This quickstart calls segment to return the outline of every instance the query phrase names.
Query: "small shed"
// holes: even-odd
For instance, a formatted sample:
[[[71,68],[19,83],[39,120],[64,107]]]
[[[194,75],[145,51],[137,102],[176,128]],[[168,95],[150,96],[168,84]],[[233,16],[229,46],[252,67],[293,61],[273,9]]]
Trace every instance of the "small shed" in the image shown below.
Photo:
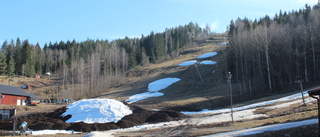
[[[16,113],[16,109],[0,109],[0,121],[5,122],[5,121],[9,121],[11,117],[15,115]]]
[[[30,97],[28,101],[28,104],[34,105],[39,104],[41,99],[37,96],[34,94],[30,93],[29,96]]]
[[[29,97],[30,99],[30,95],[21,89],[22,88],[6,85],[4,85],[0,84],[0,104],[7,105],[27,105],[27,101]]]
[[[39,77],[40,79],[40,75],[38,74],[34,74],[34,76],[33,77],[38,79]]]

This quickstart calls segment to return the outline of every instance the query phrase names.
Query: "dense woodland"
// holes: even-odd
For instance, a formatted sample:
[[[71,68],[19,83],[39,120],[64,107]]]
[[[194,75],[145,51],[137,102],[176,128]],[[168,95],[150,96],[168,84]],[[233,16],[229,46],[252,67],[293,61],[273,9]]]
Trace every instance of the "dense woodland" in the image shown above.
[[[311,7],[305,4],[305,7],[297,11],[287,12],[280,11],[273,19],[268,16],[253,21],[246,18],[237,20],[231,22],[228,29],[229,39],[229,46],[227,50],[228,70],[232,72],[233,76],[233,82],[237,83],[238,91],[238,95],[241,95],[240,98],[245,97],[264,95],[268,95],[291,90],[297,85],[298,80],[303,80],[304,85],[310,85],[319,81],[320,79],[320,62],[320,11],[318,6]]]
[[[50,43],[44,44],[42,49],[39,44],[34,45],[25,40],[21,41],[18,37],[16,40],[6,41],[3,44],[0,51],[0,75],[6,75],[10,78],[16,75],[21,75],[31,77],[36,73],[41,75],[49,72],[54,75],[50,76],[61,78],[59,85],[60,96],[77,98],[90,97],[94,96],[102,92],[109,87],[115,86],[120,82],[125,80],[128,71],[134,67],[140,65],[147,65],[150,63],[157,63],[172,59],[180,55],[180,50],[194,45],[193,41],[198,38],[206,37],[210,33],[209,28],[203,29],[193,22],[186,25],[168,29],[161,33],[156,33],[152,32],[148,35],[140,38],[128,38],[120,39],[109,42],[108,40],[93,40],[89,39],[83,42],[71,41]]]

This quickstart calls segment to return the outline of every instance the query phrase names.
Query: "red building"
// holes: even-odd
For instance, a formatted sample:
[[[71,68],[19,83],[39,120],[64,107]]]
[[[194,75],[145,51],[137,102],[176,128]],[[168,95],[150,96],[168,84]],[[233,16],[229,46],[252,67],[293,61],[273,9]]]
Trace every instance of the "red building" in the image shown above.
[[[0,83],[0,104],[7,105],[28,105],[28,100],[30,100],[30,94],[29,94],[25,92],[21,89],[18,87],[11,86],[7,85],[1,85]]]

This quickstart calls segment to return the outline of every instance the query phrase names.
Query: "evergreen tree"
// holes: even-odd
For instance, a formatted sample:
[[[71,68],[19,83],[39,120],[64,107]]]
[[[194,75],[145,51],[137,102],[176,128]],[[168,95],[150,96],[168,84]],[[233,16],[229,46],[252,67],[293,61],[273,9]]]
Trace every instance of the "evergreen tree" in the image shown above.
[[[35,71],[37,74],[41,74],[42,70],[42,66],[44,65],[44,59],[43,52],[42,52],[39,44],[37,43],[35,47],[34,46],[35,50],[34,49],[35,53],[34,55],[35,57]]]
[[[15,65],[14,58],[11,56],[10,55],[7,67],[7,72],[8,76],[13,76],[14,74],[15,69]]]
[[[0,75],[4,75],[6,72],[7,65],[6,62],[6,58],[3,52],[2,51],[1,49],[0,51]]]
[[[9,62],[7,66],[7,73],[9,84],[10,86],[10,83],[12,80],[14,76],[15,67],[14,58],[11,56],[10,55],[9,59],[8,63]]]
[[[1,49],[4,55],[6,56],[7,54],[8,45],[8,41],[6,40],[5,40],[2,45]]]
[[[22,47],[20,38],[17,38],[15,47],[14,50],[15,48],[15,53],[13,57],[15,62],[15,72],[17,75],[21,75],[22,73],[21,68],[22,70],[22,63],[23,65],[22,60],[23,56],[22,55]]]
[[[34,47],[29,44],[28,40],[25,40],[23,43],[22,52],[22,56],[24,57],[22,61],[22,62],[24,65],[24,75],[28,76],[29,77],[33,76],[33,75],[35,72],[35,64],[34,51]]]

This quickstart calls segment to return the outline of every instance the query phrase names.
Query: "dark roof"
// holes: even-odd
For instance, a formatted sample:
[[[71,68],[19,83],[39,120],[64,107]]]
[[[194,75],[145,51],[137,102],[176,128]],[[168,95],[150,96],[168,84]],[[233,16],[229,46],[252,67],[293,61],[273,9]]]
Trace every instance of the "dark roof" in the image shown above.
[[[33,99],[40,100],[40,98],[34,94],[30,93],[29,92],[29,97],[31,97]]]
[[[320,95],[320,87],[318,87],[313,89],[312,89],[308,91],[309,96],[318,95]]]
[[[4,94],[17,95],[21,96],[25,96],[29,97],[31,95],[25,92],[21,89],[18,87],[11,86],[7,85],[4,85],[0,84],[0,93]]]

